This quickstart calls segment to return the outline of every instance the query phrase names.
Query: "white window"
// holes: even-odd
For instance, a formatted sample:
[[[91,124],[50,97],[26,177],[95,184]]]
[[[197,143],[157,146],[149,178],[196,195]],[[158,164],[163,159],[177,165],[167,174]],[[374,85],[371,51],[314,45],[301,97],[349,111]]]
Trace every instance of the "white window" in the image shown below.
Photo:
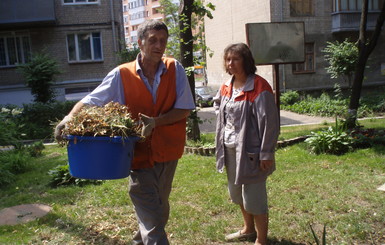
[[[66,4],[95,4],[99,3],[99,0],[63,0],[63,3]]]
[[[0,37],[0,67],[12,66],[16,66],[17,64],[21,64],[26,63],[30,60],[31,56],[30,44],[30,40],[29,36],[25,35],[5,35]]]
[[[97,61],[101,61],[103,59],[102,48],[101,34],[98,32],[91,33],[87,33],[67,34],[67,42],[68,58],[69,62]]]

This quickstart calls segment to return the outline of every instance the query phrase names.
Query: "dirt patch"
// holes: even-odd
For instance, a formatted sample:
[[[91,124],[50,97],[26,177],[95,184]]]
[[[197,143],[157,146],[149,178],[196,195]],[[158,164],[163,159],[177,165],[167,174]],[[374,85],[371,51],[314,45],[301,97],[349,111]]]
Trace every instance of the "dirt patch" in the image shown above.
[[[0,211],[0,225],[14,225],[28,222],[44,216],[50,212],[52,208],[52,207],[42,204],[25,204],[21,205],[15,206],[9,208],[5,208],[1,210]]]

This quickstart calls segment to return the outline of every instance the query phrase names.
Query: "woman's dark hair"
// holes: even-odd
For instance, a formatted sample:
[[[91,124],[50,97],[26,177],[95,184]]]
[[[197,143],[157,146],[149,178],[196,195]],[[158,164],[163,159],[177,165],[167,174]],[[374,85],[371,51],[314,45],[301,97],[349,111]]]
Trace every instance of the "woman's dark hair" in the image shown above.
[[[165,30],[167,34],[167,38],[169,36],[168,29],[164,22],[157,20],[152,19],[145,22],[139,26],[137,31],[138,37],[139,39],[144,40],[146,36],[146,33],[150,30]]]
[[[256,68],[254,59],[251,52],[249,48],[246,44],[242,43],[237,43],[235,44],[231,44],[226,47],[224,51],[224,66],[225,70],[228,74],[232,75],[229,71],[226,66],[226,60],[227,56],[231,53],[233,53],[237,54],[241,56],[243,60],[244,72],[245,70],[246,75],[254,74],[255,73],[257,69]]]

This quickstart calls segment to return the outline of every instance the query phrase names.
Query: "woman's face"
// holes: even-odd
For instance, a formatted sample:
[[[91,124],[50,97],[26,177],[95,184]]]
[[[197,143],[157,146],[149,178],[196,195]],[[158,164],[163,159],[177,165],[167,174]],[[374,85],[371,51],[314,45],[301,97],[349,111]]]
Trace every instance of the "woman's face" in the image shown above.
[[[233,75],[237,75],[242,74],[244,73],[243,60],[241,56],[234,52],[232,52],[230,51],[227,55],[225,59],[225,65],[229,73]]]

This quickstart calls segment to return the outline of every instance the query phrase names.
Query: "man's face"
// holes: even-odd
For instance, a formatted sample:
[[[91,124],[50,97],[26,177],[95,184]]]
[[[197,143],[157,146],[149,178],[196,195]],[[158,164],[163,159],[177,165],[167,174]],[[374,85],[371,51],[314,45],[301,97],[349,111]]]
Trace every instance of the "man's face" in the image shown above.
[[[167,43],[167,37],[168,39],[167,32],[164,30],[151,30],[146,33],[144,40],[139,39],[138,42],[142,55],[142,59],[150,60],[154,62],[159,62],[161,59],[165,51]]]

